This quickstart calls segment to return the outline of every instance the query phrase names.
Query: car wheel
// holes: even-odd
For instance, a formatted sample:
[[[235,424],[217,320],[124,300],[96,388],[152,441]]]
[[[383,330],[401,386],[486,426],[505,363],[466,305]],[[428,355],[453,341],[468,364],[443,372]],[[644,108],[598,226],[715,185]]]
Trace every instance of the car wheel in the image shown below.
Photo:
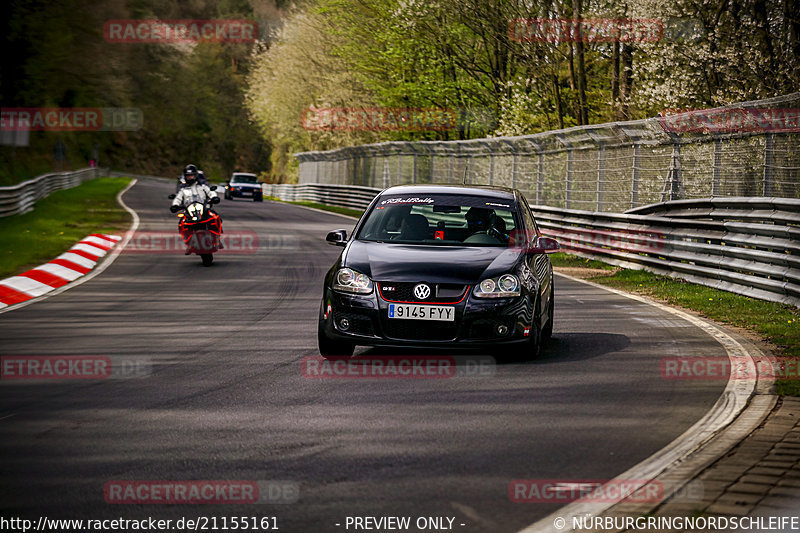
[[[327,359],[340,359],[352,356],[355,346],[351,343],[333,340],[328,338],[324,331],[320,331],[318,335],[318,348],[320,355]]]
[[[325,319],[322,317],[323,313],[322,307],[320,310],[320,317],[318,323],[318,348],[320,355],[327,359],[338,359],[347,358],[353,355],[355,347],[352,343],[330,339],[325,333]]]
[[[262,202],[263,200],[263,196],[261,195],[257,195],[259,196],[254,196],[253,199],[254,202]]]
[[[201,256],[203,266],[207,266],[206,267],[210,266],[213,262],[213,255],[211,254],[200,254]]]
[[[502,351],[498,351],[497,358],[512,362],[523,362],[537,358],[541,352],[542,340],[542,330],[538,325],[538,317],[535,317],[531,327],[530,334],[526,342],[515,345],[509,350],[504,348]]]

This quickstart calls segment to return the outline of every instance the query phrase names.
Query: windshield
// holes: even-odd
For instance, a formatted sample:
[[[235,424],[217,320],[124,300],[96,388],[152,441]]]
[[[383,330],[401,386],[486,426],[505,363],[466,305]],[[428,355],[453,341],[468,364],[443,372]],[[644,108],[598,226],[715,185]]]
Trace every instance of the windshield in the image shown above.
[[[367,241],[390,241],[395,243],[452,246],[509,246],[509,236],[519,225],[512,200],[463,195],[423,195],[394,195],[382,197],[369,214],[356,238]]]
[[[231,181],[237,183],[251,183],[253,184],[257,183],[257,176],[251,175],[234,175]]]

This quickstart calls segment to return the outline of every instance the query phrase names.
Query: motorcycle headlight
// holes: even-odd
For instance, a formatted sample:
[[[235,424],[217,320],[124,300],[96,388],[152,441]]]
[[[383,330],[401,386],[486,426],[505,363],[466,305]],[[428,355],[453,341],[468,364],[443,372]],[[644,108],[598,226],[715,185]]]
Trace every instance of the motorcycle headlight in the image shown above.
[[[505,274],[495,278],[488,278],[481,281],[474,289],[473,295],[480,298],[489,298],[512,297],[521,295],[520,288],[520,283],[518,277],[512,274]]]
[[[373,284],[369,277],[363,274],[349,268],[341,268],[335,273],[333,281],[333,289],[345,292],[361,294],[368,294],[372,292],[373,288]]]

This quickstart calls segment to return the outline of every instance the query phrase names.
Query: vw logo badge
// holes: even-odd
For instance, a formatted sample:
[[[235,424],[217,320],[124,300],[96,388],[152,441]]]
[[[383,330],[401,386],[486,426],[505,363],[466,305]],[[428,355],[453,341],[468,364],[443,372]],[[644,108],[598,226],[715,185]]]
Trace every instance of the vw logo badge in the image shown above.
[[[421,283],[415,286],[413,290],[414,295],[420,300],[426,300],[431,294],[431,289],[427,284]]]

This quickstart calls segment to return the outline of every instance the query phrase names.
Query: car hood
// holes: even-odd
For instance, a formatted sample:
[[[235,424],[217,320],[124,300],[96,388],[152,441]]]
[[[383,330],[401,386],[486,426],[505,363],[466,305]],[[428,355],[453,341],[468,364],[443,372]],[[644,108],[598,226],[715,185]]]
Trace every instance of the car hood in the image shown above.
[[[427,281],[433,283],[445,283],[474,284],[485,278],[511,271],[520,257],[520,251],[498,247],[465,247],[410,245],[360,241],[352,241],[349,245],[343,265],[368,275],[372,280],[404,282]]]

